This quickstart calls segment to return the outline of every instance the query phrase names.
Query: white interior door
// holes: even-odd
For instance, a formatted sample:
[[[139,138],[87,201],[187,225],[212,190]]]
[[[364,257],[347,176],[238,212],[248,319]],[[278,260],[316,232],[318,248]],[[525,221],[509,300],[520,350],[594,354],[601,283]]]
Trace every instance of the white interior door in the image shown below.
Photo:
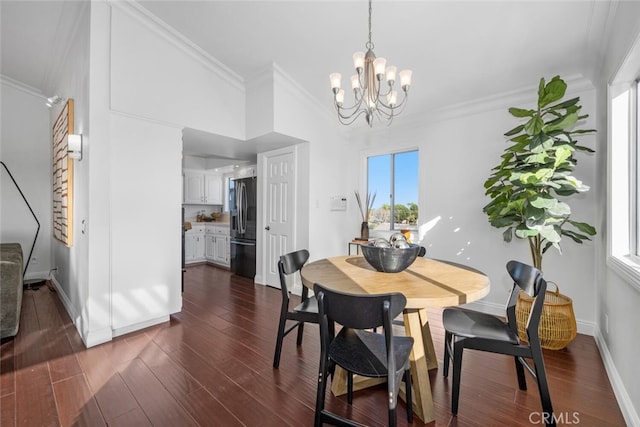
[[[295,243],[295,188],[296,182],[295,159],[293,147],[280,150],[276,150],[266,156],[266,190],[265,205],[266,211],[264,227],[265,231],[265,280],[268,285],[280,287],[277,263],[280,255],[293,251]]]

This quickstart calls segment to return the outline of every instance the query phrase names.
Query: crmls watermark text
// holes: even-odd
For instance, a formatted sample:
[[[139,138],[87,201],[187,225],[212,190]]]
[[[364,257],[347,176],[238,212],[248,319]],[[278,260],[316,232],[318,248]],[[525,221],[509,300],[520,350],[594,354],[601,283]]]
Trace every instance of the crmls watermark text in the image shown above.
[[[567,412],[555,413],[551,414],[544,412],[533,412],[529,414],[529,422],[532,424],[550,424],[553,420],[557,424],[569,425],[576,424],[580,424],[580,417],[578,412]]]

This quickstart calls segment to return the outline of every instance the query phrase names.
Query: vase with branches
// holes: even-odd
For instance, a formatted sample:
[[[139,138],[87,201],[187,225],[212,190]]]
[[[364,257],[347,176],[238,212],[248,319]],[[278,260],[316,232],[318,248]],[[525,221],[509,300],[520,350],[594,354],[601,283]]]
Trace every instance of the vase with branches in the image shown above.
[[[366,199],[363,200],[358,190],[354,191],[356,199],[361,215],[362,220],[361,227],[361,232],[360,239],[369,239],[369,230],[368,223],[371,210],[372,210],[376,195],[376,194],[367,193]]]

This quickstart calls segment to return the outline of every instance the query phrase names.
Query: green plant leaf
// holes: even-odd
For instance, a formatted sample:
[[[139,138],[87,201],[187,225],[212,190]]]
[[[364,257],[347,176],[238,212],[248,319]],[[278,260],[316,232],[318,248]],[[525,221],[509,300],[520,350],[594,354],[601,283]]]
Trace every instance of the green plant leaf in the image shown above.
[[[512,129],[503,135],[508,137],[519,133],[523,130],[524,126],[525,125],[520,125]]]
[[[562,235],[566,236],[572,239],[574,242],[579,243],[583,243],[584,240],[592,240],[587,236],[582,234],[576,233],[570,230],[562,230]]]
[[[556,130],[563,130],[572,127],[577,122],[578,118],[577,113],[570,113],[570,114],[555,120],[547,124],[547,126],[544,126],[543,129],[546,132],[550,132]]]
[[[544,86],[541,96],[539,90],[538,108],[542,108],[551,103],[560,100],[564,96],[567,86],[565,82],[561,80],[559,76],[555,76],[549,83]]]
[[[532,137],[529,146],[531,150],[532,150],[541,145],[544,145],[550,138],[546,134],[539,131],[537,134]]]
[[[541,117],[537,115],[534,115],[524,126],[524,131],[529,135],[535,135],[539,133],[542,129],[544,125],[544,123]]]
[[[514,107],[510,107],[508,111],[514,116],[519,118],[526,117],[532,117],[535,112],[534,110],[530,110],[522,109]]]
[[[513,227],[508,227],[503,233],[503,240],[508,243],[512,241],[513,235]]]
[[[547,108],[550,110],[566,109],[567,108],[573,106],[579,102],[580,98],[576,97],[571,99],[549,107]]]
[[[555,226],[544,226],[540,228],[539,233],[543,238],[552,243],[557,243],[561,241],[561,233],[557,230]]]
[[[558,146],[555,151],[556,158],[554,164],[554,168],[558,168],[565,160],[569,159],[572,155],[573,151],[570,146],[565,145],[561,145],[563,146]]]
[[[535,197],[530,201],[531,206],[533,206],[540,209],[546,209],[556,205],[558,203],[557,199],[554,198],[550,196],[544,195],[539,195]]]
[[[555,205],[548,208],[547,211],[549,214],[555,217],[567,217],[571,214],[571,210],[569,205],[568,204],[563,202],[558,201]]]
[[[596,235],[596,229],[592,226],[588,224],[583,222],[579,222],[571,220],[568,220],[569,223],[580,231],[592,236]]]

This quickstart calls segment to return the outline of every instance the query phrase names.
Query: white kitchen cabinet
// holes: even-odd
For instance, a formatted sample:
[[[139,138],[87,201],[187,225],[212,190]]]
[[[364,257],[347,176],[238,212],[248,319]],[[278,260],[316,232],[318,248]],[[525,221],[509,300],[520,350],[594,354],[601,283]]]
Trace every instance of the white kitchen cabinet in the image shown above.
[[[207,261],[224,266],[229,266],[229,226],[207,225],[205,233],[205,255]]]
[[[214,248],[215,246],[214,255],[214,261],[220,264],[229,266],[229,236],[216,235],[214,238]]]
[[[186,264],[205,261],[205,231],[204,226],[194,226],[192,229],[185,232],[185,262]]]
[[[209,234],[205,234],[204,241],[205,239],[205,257],[207,261],[215,261],[215,255],[214,236]]]
[[[223,179],[221,175],[217,174],[212,174],[194,171],[184,171],[184,178],[183,204],[206,204],[223,205]]]
[[[205,203],[209,204],[222,205],[223,203],[223,180],[221,175],[205,174],[204,177],[204,195]]]

